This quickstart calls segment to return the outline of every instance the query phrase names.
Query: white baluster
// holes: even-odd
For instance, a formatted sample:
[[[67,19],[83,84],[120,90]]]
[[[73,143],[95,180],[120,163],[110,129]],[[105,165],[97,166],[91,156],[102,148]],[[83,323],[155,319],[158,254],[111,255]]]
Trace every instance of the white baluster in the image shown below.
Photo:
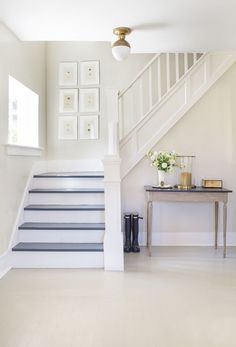
[[[152,79],[152,70],[150,66],[149,68],[148,74],[149,82],[149,109],[151,109],[153,104],[153,100],[152,93],[153,95]]]
[[[193,53],[193,63],[194,65],[197,61],[197,53]]]
[[[160,100],[162,95],[160,94],[162,93],[161,88],[161,66],[160,55],[157,62],[157,80],[158,78],[157,84],[158,96],[158,100]]]
[[[167,86],[167,93],[170,88],[170,55],[168,52],[166,55],[166,70]]]
[[[123,96],[121,97],[119,97],[118,101],[118,105],[119,121],[119,138],[122,139],[124,135],[124,126],[123,128],[124,120],[123,103]]]
[[[144,115],[144,109],[143,96],[144,94],[143,89],[143,85],[142,80],[140,77],[139,84],[139,97],[140,113],[140,114],[141,119]]]
[[[178,81],[180,76],[179,71],[179,55],[177,52],[175,55],[175,61],[176,75],[176,83]]]
[[[184,53],[184,72],[185,74],[188,70],[188,53]]]

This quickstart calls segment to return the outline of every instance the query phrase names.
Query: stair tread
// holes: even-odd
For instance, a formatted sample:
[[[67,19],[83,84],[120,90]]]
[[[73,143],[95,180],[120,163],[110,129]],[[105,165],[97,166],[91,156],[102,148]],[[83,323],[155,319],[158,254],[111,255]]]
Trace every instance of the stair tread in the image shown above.
[[[30,188],[29,193],[104,193],[104,189],[102,188],[36,188],[35,189],[31,189]]]
[[[104,178],[104,173],[99,171],[97,171],[92,172],[52,172],[37,174],[34,175],[34,178]]]
[[[74,205],[70,205],[50,204],[37,204],[33,205],[33,204],[25,207],[24,210],[29,211],[27,210],[42,211],[101,211],[105,210],[105,206],[102,204],[88,204]]]
[[[19,226],[19,230],[105,230],[105,223],[52,223],[32,222],[26,222]]]
[[[47,243],[29,242],[21,242],[12,248],[13,251],[30,251],[59,252],[103,252],[103,243]]]

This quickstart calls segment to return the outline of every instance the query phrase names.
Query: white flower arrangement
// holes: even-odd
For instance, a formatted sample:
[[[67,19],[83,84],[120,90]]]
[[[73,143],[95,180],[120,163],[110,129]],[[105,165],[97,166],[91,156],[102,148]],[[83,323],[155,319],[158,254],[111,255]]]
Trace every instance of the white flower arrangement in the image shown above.
[[[149,150],[147,154],[147,155],[150,159],[152,163],[151,164],[152,166],[157,168],[158,170],[166,172],[171,172],[173,171],[175,166],[176,166],[176,158],[177,154],[173,151],[169,152],[165,151],[161,151],[157,152],[158,151]]]

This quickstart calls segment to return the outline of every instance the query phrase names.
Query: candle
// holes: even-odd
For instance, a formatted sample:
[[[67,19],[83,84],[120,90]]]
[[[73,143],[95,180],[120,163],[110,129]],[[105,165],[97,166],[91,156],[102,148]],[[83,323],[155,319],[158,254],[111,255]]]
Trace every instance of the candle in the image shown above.
[[[180,185],[183,186],[191,186],[192,184],[192,176],[191,172],[182,172],[180,178]]]

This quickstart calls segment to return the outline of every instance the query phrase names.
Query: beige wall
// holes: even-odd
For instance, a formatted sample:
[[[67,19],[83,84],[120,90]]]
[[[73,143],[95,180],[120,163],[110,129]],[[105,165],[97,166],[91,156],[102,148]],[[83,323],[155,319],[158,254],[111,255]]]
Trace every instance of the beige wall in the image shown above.
[[[236,190],[235,174],[236,170],[236,63],[204,96],[167,134],[156,146],[156,150],[175,150],[181,154],[191,154],[196,155],[196,180],[199,185],[202,178],[222,178],[226,187]],[[154,206],[154,241],[160,244],[197,244],[208,245],[213,241],[213,233],[208,231],[213,229],[212,206],[207,204],[189,204],[164,203]],[[122,207],[124,212],[136,211],[145,216],[145,196],[143,186],[147,184],[157,184],[157,174],[147,158],[144,158],[124,180],[122,184]],[[236,244],[236,197],[234,192],[230,197],[229,209],[228,238],[229,243]],[[141,232],[146,230],[145,224],[141,222]],[[145,235],[141,235],[143,242]]]
[[[47,135],[48,139],[48,159],[57,159],[98,158],[102,158],[107,150],[107,126],[106,103],[105,93],[108,88],[120,90],[128,85],[128,84],[145,65],[150,60],[153,55],[149,54],[136,54],[132,55],[126,60],[122,62],[118,62],[112,57],[110,44],[106,42],[53,42],[47,44],[47,125],[48,131]],[[58,128],[59,104],[58,97],[59,93],[58,78],[58,70],[59,62],[66,61],[78,62],[88,60],[100,60],[100,74],[101,78],[100,91],[101,110],[100,115],[100,136],[99,140],[92,140],[64,141],[58,140]]]
[[[8,76],[9,74],[39,94],[40,100],[40,111],[39,115],[40,123],[40,146],[46,147],[46,130],[45,99],[45,43],[24,43],[20,42],[4,27],[0,24],[0,145],[0,218],[1,222],[0,231],[0,254],[4,252],[8,245],[20,201],[25,184],[33,163],[38,158],[32,157],[7,156],[4,144],[7,144],[8,123]]]

